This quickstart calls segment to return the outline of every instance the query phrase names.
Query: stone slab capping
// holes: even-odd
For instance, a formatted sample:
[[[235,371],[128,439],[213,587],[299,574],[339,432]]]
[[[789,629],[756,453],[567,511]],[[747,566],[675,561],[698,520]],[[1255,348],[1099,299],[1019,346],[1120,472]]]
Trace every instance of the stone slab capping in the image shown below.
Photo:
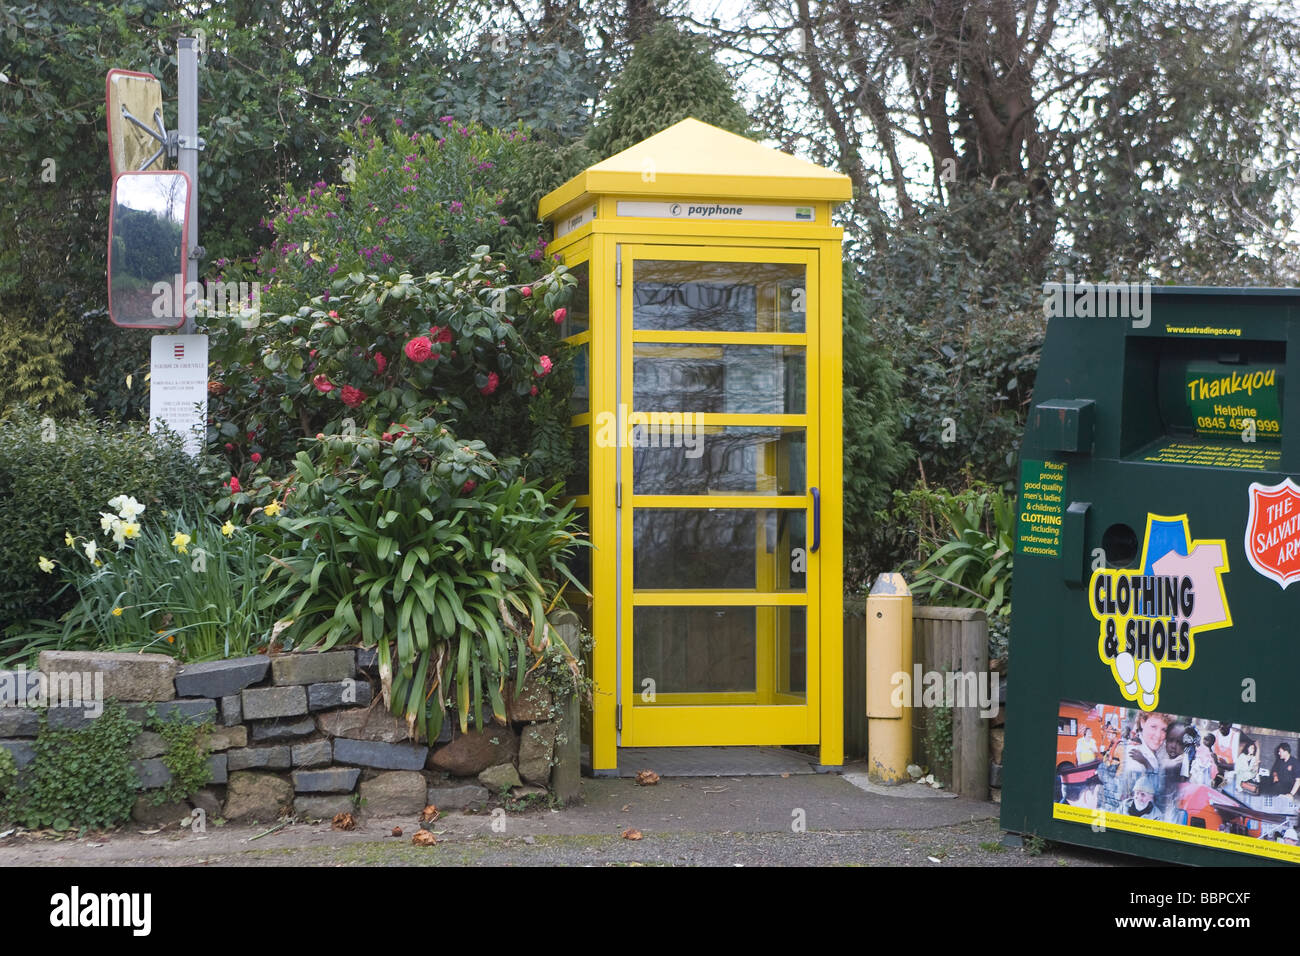
[[[325,683],[353,679],[356,675],[356,656],[354,650],[350,649],[322,653],[306,652],[280,655],[271,660],[271,666],[273,683],[280,686]]]
[[[176,696],[184,697],[222,698],[236,694],[245,688],[263,681],[270,667],[270,659],[262,655],[234,659],[181,665],[175,679]]]
[[[103,694],[105,699],[115,698],[122,701],[168,701],[176,697],[175,680],[179,668],[175,659],[163,654],[130,654],[109,652],[62,651],[44,651],[39,654],[39,670],[45,674],[64,673],[103,673]]]

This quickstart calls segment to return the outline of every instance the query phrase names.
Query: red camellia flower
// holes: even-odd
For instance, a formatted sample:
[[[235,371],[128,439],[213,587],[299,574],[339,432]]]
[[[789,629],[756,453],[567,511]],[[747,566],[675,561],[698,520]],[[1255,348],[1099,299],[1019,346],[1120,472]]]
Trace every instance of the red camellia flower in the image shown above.
[[[258,452],[253,452],[250,456],[251,461],[256,464],[262,460],[262,456]]]
[[[476,482],[472,479],[466,481],[462,487],[461,492],[467,494],[473,491],[476,487]]]
[[[342,388],[340,397],[342,402],[349,407],[353,408],[357,407],[363,403],[366,397],[364,392],[350,385],[347,385]]]
[[[543,377],[551,372],[553,367],[552,360],[546,355],[542,355],[539,360],[542,370],[541,372],[535,374],[536,377]]]
[[[239,481],[237,477],[232,476],[227,486],[232,494],[238,493],[242,490]]]
[[[394,439],[390,432],[384,432],[381,436],[381,440],[386,442],[390,442]]]
[[[533,385],[530,390],[530,396],[538,396],[539,391],[536,385]]]
[[[224,444],[227,451],[234,451],[234,444],[228,442]]]
[[[412,339],[405,344],[404,351],[407,357],[414,362],[421,363],[428,360],[432,354],[432,344],[429,338],[422,336]]]
[[[559,324],[563,322],[567,315],[567,308],[558,308],[553,313],[553,319],[556,324]]]
[[[327,393],[333,390],[335,386],[328,379],[324,374],[318,374],[313,379],[313,384],[316,389],[322,393]]]
[[[521,297],[527,298],[531,296],[532,290],[530,286],[523,286],[520,291]]]
[[[445,327],[433,326],[429,331],[429,337],[432,341],[442,343],[451,343],[453,336],[450,327]]]
[[[383,374],[386,368],[387,362],[386,357],[381,353],[376,353],[375,360],[378,374]]]
[[[499,384],[499,376],[495,373],[489,373],[487,385],[480,389],[480,392],[485,395],[490,395],[494,393]]]

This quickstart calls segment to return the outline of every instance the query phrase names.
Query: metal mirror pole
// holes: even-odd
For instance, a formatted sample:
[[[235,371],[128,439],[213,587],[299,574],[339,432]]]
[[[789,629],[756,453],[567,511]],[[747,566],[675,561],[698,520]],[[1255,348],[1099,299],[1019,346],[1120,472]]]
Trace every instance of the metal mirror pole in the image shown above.
[[[198,154],[201,147],[198,132],[198,77],[196,39],[182,36],[178,41],[178,168],[188,175],[191,184],[188,208],[188,252],[185,281],[189,283],[198,281],[199,262],[202,252],[198,242]],[[195,330],[193,309],[186,308],[185,320],[181,330],[182,334],[193,334]],[[182,290],[183,302],[191,298]]]

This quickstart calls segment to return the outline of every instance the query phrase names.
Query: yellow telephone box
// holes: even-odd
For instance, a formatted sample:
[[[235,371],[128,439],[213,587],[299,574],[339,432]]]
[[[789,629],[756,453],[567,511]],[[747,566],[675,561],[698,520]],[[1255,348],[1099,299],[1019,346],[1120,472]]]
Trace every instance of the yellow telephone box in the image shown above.
[[[687,119],[579,174],[541,200],[539,213],[555,225],[551,246],[581,283],[565,320],[565,340],[579,351],[572,423],[586,466],[569,489],[585,515],[593,544],[589,582],[595,692],[590,731],[592,771],[617,773],[619,747],[763,745],[817,745],[822,767],[843,762],[841,346],[841,229],[830,225],[832,204],[852,198],[849,178],[692,119]]]

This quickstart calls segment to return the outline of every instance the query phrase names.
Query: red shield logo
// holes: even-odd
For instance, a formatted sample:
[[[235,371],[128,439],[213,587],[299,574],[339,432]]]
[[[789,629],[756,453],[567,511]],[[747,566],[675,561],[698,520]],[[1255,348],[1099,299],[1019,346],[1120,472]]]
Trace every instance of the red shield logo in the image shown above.
[[[1284,589],[1300,578],[1300,488],[1288,478],[1281,483],[1271,486],[1253,482],[1249,488],[1249,514],[1245,536],[1245,553],[1253,568],[1259,573],[1275,581]]]

